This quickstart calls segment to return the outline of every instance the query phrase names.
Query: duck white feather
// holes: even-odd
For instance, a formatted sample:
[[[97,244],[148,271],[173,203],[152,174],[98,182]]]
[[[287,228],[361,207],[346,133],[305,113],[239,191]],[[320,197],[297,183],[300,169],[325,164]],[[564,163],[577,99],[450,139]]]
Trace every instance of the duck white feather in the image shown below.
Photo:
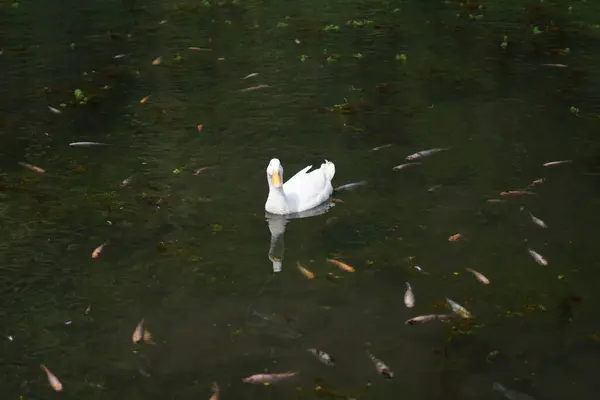
[[[308,166],[298,172],[283,185],[283,168],[279,160],[275,158],[270,161],[267,170],[267,179],[269,186],[269,194],[265,206],[266,211],[273,214],[283,215],[301,212],[314,208],[328,200],[332,193],[333,189],[331,182],[335,174],[335,164],[326,160],[321,167],[308,173],[307,172],[312,166]]]

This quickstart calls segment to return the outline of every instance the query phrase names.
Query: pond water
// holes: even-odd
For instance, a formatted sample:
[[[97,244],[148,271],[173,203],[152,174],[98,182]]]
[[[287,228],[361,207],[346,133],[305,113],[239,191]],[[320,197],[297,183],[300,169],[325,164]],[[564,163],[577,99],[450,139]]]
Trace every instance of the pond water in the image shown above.
[[[88,1],[71,3],[16,0],[0,4],[0,227],[0,386],[7,399],[50,399],[55,394],[39,364],[44,364],[62,382],[64,399],[209,399],[213,382],[219,383],[221,399],[502,399],[503,393],[492,390],[494,382],[537,399],[597,398],[596,359],[600,356],[597,283],[600,168],[599,7],[591,1],[296,1]],[[366,180],[359,188],[334,193],[335,203],[306,218],[267,218],[263,209],[268,191],[265,168],[272,157],[281,159],[287,179],[307,165],[317,167],[326,159],[335,162],[334,187]],[[450,313],[446,296],[468,309],[473,317],[411,325],[404,322],[419,315]],[[298,374],[267,386],[241,382],[252,374],[291,372]],[[446,148],[411,167],[393,171],[409,155],[430,148]],[[132,333],[142,318],[155,343],[132,344]],[[380,377],[366,351],[381,359],[395,373],[393,380]],[[320,364],[306,349],[322,349],[333,357],[335,366]],[[414,308],[404,306],[405,282],[410,282],[416,299]],[[332,257],[355,267],[355,272],[344,271],[325,261]],[[73,147],[70,142],[97,141],[107,146]],[[466,267],[486,275],[491,284],[482,285]],[[538,264],[527,250],[533,249],[547,260],[547,266]],[[299,273],[297,262],[317,276],[311,280]],[[572,162],[546,167],[542,164],[560,160]],[[96,259],[91,252],[106,242]],[[499,195],[508,191],[526,192],[511,196]]]

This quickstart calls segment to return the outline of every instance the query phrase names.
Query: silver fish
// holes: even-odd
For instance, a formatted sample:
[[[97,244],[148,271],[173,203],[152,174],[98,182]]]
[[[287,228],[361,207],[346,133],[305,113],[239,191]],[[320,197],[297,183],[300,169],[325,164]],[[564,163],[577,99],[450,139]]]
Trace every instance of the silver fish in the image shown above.
[[[63,111],[59,109],[55,108],[51,106],[48,106],[48,109],[52,112],[56,114],[62,114]]]
[[[414,307],[415,303],[415,299],[413,291],[411,285],[407,282],[405,282],[406,286],[406,291],[404,297],[404,303],[406,307],[410,308]]]
[[[558,161],[555,161],[544,163],[543,166],[546,167],[554,166],[572,162],[572,160],[562,160]]]
[[[255,72],[256,73],[251,73],[246,76],[240,79],[244,79],[243,80],[258,76],[259,74]]]
[[[414,160],[419,158],[426,157],[441,151],[449,150],[449,148],[433,148],[431,149],[423,150],[413,154],[406,157],[406,160]]]
[[[366,181],[361,181],[359,182],[355,182],[347,184],[342,185],[334,189],[336,191],[351,190],[363,185],[364,185],[368,182]]]
[[[69,144],[69,146],[74,147],[83,147],[102,146],[107,146],[107,144],[98,142],[91,142],[85,141],[83,142],[74,142]]]
[[[265,84],[260,84],[258,85],[242,89],[238,90],[241,92],[246,92],[258,90],[265,88],[269,88],[272,86]]]
[[[378,373],[384,377],[389,379],[393,378],[394,374],[389,368],[386,364],[384,364],[381,360],[377,358],[367,350],[367,353],[370,358],[374,364],[376,369]]]
[[[313,355],[322,363],[328,366],[334,366],[334,361],[331,356],[323,351],[314,348],[307,349],[307,351]]]
[[[133,176],[131,176],[125,179],[120,183],[120,187],[122,188],[125,187],[131,183]]]
[[[540,227],[545,228],[547,228],[547,226],[544,221],[534,216],[534,215],[530,213],[530,217],[533,223]]]
[[[505,388],[504,386],[496,382],[493,385],[493,390],[496,391],[503,393],[503,395],[507,398],[511,400],[535,400],[533,397],[523,393]]]
[[[427,315],[423,315],[412,318],[406,321],[405,324],[413,325],[418,324],[420,324],[432,321],[437,320],[438,316],[435,314],[431,314]]]
[[[378,151],[383,149],[388,148],[392,146],[392,144],[386,144],[384,145],[378,146],[371,149],[371,151]]]
[[[446,296],[446,301],[450,306],[452,308],[453,312],[461,316],[462,317],[467,319],[472,317],[471,313],[465,308],[459,304],[452,300],[447,297]]]
[[[408,163],[397,165],[392,168],[392,170],[396,171],[412,166],[422,165],[421,164],[420,162],[415,162],[413,163]]]
[[[548,261],[540,254],[534,250],[530,248],[527,250],[537,263],[543,266],[547,266],[548,265]]]

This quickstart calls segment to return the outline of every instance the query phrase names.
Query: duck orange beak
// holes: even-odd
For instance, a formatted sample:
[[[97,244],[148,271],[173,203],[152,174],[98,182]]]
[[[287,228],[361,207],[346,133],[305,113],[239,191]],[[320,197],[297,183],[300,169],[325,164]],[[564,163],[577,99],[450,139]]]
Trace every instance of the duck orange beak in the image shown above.
[[[278,171],[277,171],[273,173],[272,178],[272,182],[275,187],[280,187],[281,185],[281,179]]]

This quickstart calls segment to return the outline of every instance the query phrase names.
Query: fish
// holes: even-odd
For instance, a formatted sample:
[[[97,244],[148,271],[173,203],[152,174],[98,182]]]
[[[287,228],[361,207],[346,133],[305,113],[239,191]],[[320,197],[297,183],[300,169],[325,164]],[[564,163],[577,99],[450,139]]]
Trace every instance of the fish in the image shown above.
[[[197,128],[198,133],[201,133],[203,130],[204,126],[203,124],[199,124],[198,123]]]
[[[256,374],[242,379],[242,382],[246,383],[257,384],[268,384],[276,382],[286,378],[292,377],[298,374],[295,372],[287,372],[285,373],[263,374]]]
[[[91,255],[92,258],[97,259],[105,246],[109,243],[107,242],[106,242],[96,247],[98,248],[95,248]]]
[[[48,109],[52,112],[56,114],[62,114],[63,111],[59,109],[55,108],[51,106],[48,106]]]
[[[133,176],[130,176],[122,181],[119,186],[122,188],[128,186],[132,180]]]
[[[297,267],[302,274],[308,279],[312,279],[311,280],[315,278],[315,274],[310,271],[302,266],[298,260],[297,263]]]
[[[446,301],[450,306],[454,313],[455,313],[466,319],[472,318],[472,316],[470,312],[465,308],[459,304],[452,300],[447,297],[446,296]]]
[[[152,61],[152,65],[157,65],[161,64],[162,58],[162,56],[160,56],[156,58]]]
[[[378,151],[383,149],[388,148],[392,146],[392,144],[383,144],[385,145],[378,146],[371,149],[371,151]]]
[[[474,270],[470,268],[466,268],[464,269],[468,272],[471,272],[476,278],[478,281],[486,285],[490,283],[489,279],[485,276],[479,272]]]
[[[569,66],[565,64],[552,63],[548,63],[546,64],[542,64],[542,66],[553,67],[563,68],[567,68]]]
[[[211,396],[209,400],[219,400],[220,396],[220,389],[217,383],[218,382],[213,382],[212,386],[212,390],[213,394]]]
[[[437,320],[437,315],[435,314],[431,314],[427,315],[422,315],[415,317],[411,318],[404,323],[410,325],[420,324],[432,321]]]
[[[533,223],[538,226],[542,228],[547,228],[547,227],[546,223],[542,220],[536,217],[532,214],[530,212],[530,217]]]
[[[246,76],[240,79],[242,79],[243,80],[258,76],[260,74],[255,72],[253,73],[251,73]]]
[[[371,360],[373,362],[378,373],[384,377],[384,378],[391,379],[393,378],[394,374],[389,368],[389,367],[367,350],[367,354]]]
[[[98,142],[84,141],[82,142],[73,142],[69,144],[69,146],[74,147],[84,147],[103,146],[108,146],[108,144]]]
[[[207,167],[203,167],[198,169],[193,172],[193,175],[197,175],[204,171],[215,167],[211,166],[205,166]]]
[[[50,385],[55,391],[59,392],[63,390],[63,386],[61,382],[44,364],[40,364],[41,369],[46,373],[48,381]]]
[[[19,165],[29,169],[35,172],[40,173],[42,174],[46,172],[45,170],[37,166],[30,164],[22,162],[18,162]]]
[[[362,181],[358,182],[355,182],[342,185],[334,189],[336,191],[351,190],[363,185],[364,185],[368,182],[366,181]]]
[[[453,242],[458,240],[462,238],[463,236],[463,235],[459,233],[455,233],[457,234],[452,235],[448,238],[448,242],[449,241]]]
[[[355,269],[352,267],[340,261],[333,259],[327,259],[327,263],[328,262],[334,265],[335,265],[339,268],[346,271],[351,272],[355,272]]]
[[[314,348],[310,348],[306,350],[318,359],[317,360],[324,364],[328,366],[334,366],[334,361],[330,355],[323,351]]]
[[[144,334],[144,319],[142,319],[138,324],[135,329],[132,336],[132,340],[134,344],[140,343],[142,339]]]
[[[570,163],[573,161],[571,160],[562,160],[558,161],[553,161],[544,163],[543,166],[546,167],[554,166],[563,164]]]
[[[423,150],[410,155],[405,158],[407,160],[414,160],[419,158],[426,157],[441,151],[449,150],[449,148],[433,148],[431,149]]]
[[[498,203],[505,202],[505,200],[499,199],[487,199],[486,202],[491,204],[494,203]]]
[[[113,59],[118,59],[126,57],[126,54],[118,54],[114,56]]]
[[[491,363],[491,360],[497,356],[500,352],[497,350],[493,350],[495,351],[491,351],[486,357],[486,361],[489,363]]]
[[[148,330],[144,328],[143,337],[144,342],[147,344],[153,345],[156,344],[153,340],[152,338],[152,334]]]
[[[505,388],[504,386],[496,382],[495,382],[492,387],[493,391],[497,391],[503,393],[505,397],[511,400],[535,400],[533,397],[523,393]]]
[[[508,190],[510,191],[506,191],[500,192],[500,195],[504,197],[511,196],[530,195],[536,195],[536,193],[530,191],[520,190]]]
[[[404,303],[407,308],[411,308],[414,307],[415,303],[415,297],[411,286],[409,282],[405,282],[406,287],[406,291],[404,297]]]
[[[531,185],[535,185],[543,183],[546,181],[546,178],[540,178],[535,180],[534,180]]]
[[[421,163],[419,162],[414,162],[412,163],[408,163],[397,165],[392,168],[392,170],[396,171],[407,168],[407,167],[421,165]]]
[[[258,85],[242,89],[238,90],[241,92],[244,92],[253,91],[265,88],[269,88],[272,86],[264,84],[260,84]]]
[[[143,98],[139,101],[140,104],[144,104],[150,99],[151,95],[149,95]]]
[[[188,50],[197,51],[212,51],[212,49],[196,47],[192,46],[193,47],[188,47]]]
[[[548,265],[548,261],[540,254],[534,250],[530,248],[528,250],[529,253],[539,265],[546,266]]]

